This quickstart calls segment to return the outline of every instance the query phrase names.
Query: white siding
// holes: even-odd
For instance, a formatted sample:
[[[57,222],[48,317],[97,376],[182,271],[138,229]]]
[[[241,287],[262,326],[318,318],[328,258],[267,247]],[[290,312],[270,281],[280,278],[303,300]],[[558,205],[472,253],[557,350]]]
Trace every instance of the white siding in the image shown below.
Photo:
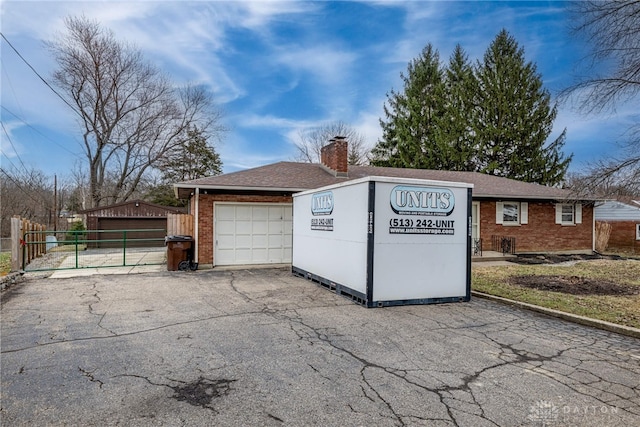
[[[610,221],[631,221],[640,220],[640,208],[639,208],[616,201],[607,201],[603,205],[595,207],[595,219],[601,221],[609,220]]]

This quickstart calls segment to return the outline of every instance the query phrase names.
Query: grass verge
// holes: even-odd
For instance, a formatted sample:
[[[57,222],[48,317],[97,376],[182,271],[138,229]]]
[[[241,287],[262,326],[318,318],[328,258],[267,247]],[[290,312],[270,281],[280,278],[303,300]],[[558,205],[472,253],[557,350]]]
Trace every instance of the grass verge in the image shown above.
[[[4,276],[8,274],[10,272],[11,268],[11,253],[9,252],[0,252],[0,276]]]
[[[486,267],[474,264],[472,274],[472,289],[481,292],[523,302],[631,327],[640,328],[640,260],[597,260],[595,261],[579,262],[572,265],[518,265]],[[563,292],[554,292],[528,288],[512,283],[512,278],[521,276],[564,276],[612,282],[638,292],[633,295],[575,295]]]

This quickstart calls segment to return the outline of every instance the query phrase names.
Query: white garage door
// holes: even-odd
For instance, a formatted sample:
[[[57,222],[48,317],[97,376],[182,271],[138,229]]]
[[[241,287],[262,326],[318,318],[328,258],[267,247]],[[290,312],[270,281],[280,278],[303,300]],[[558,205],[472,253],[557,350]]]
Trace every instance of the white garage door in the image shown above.
[[[274,263],[290,263],[292,254],[292,204],[248,204],[214,203],[214,242],[215,248],[214,261],[215,265],[269,264]]]

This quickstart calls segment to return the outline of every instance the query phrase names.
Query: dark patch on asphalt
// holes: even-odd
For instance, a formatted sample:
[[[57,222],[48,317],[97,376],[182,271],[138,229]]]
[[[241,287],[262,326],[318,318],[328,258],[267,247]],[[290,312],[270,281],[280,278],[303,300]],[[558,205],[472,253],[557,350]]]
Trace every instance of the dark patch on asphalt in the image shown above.
[[[640,289],[629,286],[621,285],[611,281],[598,279],[592,279],[575,276],[547,275],[524,275],[522,276],[514,276],[509,279],[509,283],[520,286],[540,290],[565,293],[575,295],[612,295],[616,296],[627,295],[635,295],[640,293]]]
[[[211,409],[215,409],[211,406],[213,399],[227,395],[231,389],[230,385],[237,380],[223,379],[211,380],[201,377],[196,381],[182,385],[176,386],[169,386],[174,392],[173,398],[179,401],[183,401],[191,405]]]

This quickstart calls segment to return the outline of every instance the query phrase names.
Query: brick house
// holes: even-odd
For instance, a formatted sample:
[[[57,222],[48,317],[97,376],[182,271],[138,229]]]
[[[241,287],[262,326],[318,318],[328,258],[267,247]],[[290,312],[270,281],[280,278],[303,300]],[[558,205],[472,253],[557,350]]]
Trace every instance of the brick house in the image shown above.
[[[282,162],[237,172],[174,184],[175,196],[189,199],[189,213],[194,215],[197,260],[204,266],[243,264],[289,263],[291,259],[292,235],[292,194],[367,176],[380,176],[473,183],[472,238],[486,250],[500,250],[495,243],[509,241],[512,252],[592,252],[594,245],[594,200],[572,201],[570,193],[566,190],[473,172],[409,169],[366,166],[347,166],[348,145],[343,138],[337,137],[321,150],[321,164],[289,162]]]
[[[596,223],[606,223],[610,225],[611,229],[606,251],[640,254],[640,206],[635,206],[617,201],[608,201],[600,205],[597,205],[595,209],[595,217]]]

